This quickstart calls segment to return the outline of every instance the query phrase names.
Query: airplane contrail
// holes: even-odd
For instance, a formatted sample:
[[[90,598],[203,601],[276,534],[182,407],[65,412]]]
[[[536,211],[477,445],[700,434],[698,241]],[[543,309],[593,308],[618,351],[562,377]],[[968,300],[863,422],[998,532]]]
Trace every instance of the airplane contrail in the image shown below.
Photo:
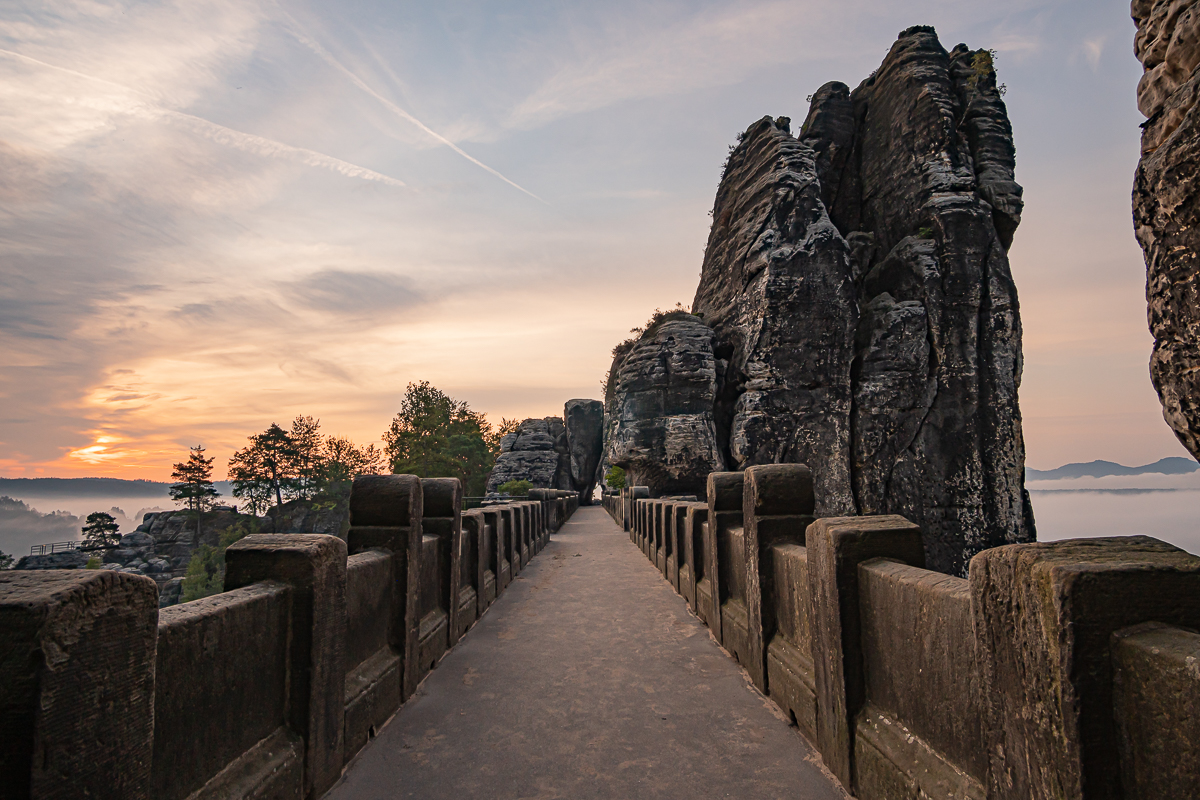
[[[495,169],[485,164],[464,151],[452,141],[431,129],[411,114],[374,90],[351,70],[343,65],[319,43],[307,35],[297,20],[285,9],[279,6],[281,12],[290,20],[291,24],[284,26],[299,42],[310,49],[329,65],[343,74],[356,86],[392,111],[459,155],[527,195],[545,204],[543,199],[511,180]]]
[[[127,108],[129,112],[151,117],[163,117],[182,123],[194,131],[218,143],[247,152],[270,157],[288,156],[306,165],[331,170],[344,176],[382,183],[403,188],[407,186],[404,182],[379,172],[312,150],[293,146],[264,137],[223,126],[201,117],[163,107],[146,92],[108,80],[0,48],[0,54],[25,62],[72,75],[90,81],[107,85],[141,98],[137,105]]]

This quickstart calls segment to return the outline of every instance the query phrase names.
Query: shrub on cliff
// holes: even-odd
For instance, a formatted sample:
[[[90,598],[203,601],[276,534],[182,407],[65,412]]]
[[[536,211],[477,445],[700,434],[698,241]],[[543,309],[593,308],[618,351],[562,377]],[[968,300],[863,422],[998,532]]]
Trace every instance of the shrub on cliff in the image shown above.
[[[626,487],[626,473],[621,467],[615,466],[610,467],[605,476],[605,483],[612,491],[618,491]]]
[[[518,480],[511,480],[498,487],[498,493],[505,494],[515,497],[528,495],[529,490],[533,488],[533,483],[527,480],[520,479]]]
[[[217,546],[201,544],[193,554],[184,577],[180,602],[187,602],[223,592],[223,583],[225,570],[224,555],[228,546],[250,534],[258,532],[257,521],[240,521],[220,532]]]

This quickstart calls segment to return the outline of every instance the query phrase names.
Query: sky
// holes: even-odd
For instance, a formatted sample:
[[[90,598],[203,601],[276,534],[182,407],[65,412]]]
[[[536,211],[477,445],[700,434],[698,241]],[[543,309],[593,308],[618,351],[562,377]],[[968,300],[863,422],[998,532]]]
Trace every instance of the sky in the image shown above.
[[[1015,136],[1026,210],[1010,254],[1021,302],[1026,366],[1020,394],[1029,466],[1041,469],[1100,458],[1133,464],[1185,453],[1165,424],[1148,377],[1143,263],[1131,223],[1130,190],[1138,153],[1137,80],[1127,0],[980,0],[723,2],[319,2],[238,0],[105,3],[88,0],[8,0],[0,12],[0,476],[101,476],[163,480],[198,442],[223,466],[248,435],[303,413],[318,417],[325,432],[378,442],[410,381],[426,380],[493,420],[560,414],[567,398],[598,397],[613,346],[657,309],[691,302],[698,278],[720,167],[738,132],[765,114],[804,119],[808,96],[829,79],[855,85],[878,66],[900,29],[931,23],[948,49],[960,42],[994,49]]]

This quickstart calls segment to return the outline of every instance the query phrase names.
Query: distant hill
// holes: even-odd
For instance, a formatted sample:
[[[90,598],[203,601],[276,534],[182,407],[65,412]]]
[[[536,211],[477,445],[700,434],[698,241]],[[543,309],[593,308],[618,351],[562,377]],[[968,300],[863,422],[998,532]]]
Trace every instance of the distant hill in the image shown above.
[[[144,480],[131,480],[99,477],[79,478],[49,478],[0,478],[0,494],[15,497],[42,497],[51,498],[57,496],[88,497],[113,497],[132,498],[136,497],[157,498],[167,498],[169,483]],[[228,497],[232,487],[228,481],[219,481],[213,485],[222,495]]]
[[[1180,457],[1168,457],[1144,466],[1130,467],[1108,461],[1100,460],[1084,463],[1072,463],[1050,470],[1025,469],[1026,480],[1050,480],[1071,479],[1084,477],[1133,476],[1153,473],[1170,475],[1187,474],[1200,470],[1200,463],[1188,458]]]

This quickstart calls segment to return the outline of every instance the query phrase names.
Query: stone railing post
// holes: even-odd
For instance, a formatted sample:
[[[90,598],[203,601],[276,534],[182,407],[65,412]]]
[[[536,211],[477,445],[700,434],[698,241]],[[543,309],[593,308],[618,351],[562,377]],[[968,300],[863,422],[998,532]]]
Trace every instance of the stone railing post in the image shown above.
[[[705,623],[711,610],[711,603],[701,604],[701,581],[704,587],[711,587],[706,557],[703,540],[703,526],[706,522],[708,510],[706,503],[688,503],[685,520],[685,530],[684,553],[680,556],[685,559],[689,569],[686,586],[681,576],[681,591],[687,599],[692,611]],[[711,595],[711,588],[703,596],[708,599]]]
[[[1121,798],[1122,794],[1121,751],[1114,711],[1113,668],[1114,633],[1141,623],[1155,622],[1194,630],[1200,627],[1200,558],[1146,536],[1007,545],[981,552],[971,560],[969,581],[985,710],[984,734],[990,760],[986,784],[989,798]]]
[[[629,529],[631,533],[631,540],[640,544],[643,533],[642,504],[638,502],[649,498],[649,487],[641,486],[634,486],[629,488]]]
[[[480,618],[495,599],[499,590],[499,583],[496,566],[497,542],[496,532],[482,509],[474,509],[463,514],[464,532],[465,537],[468,527],[472,529],[475,541],[475,557],[477,570],[476,587],[478,601],[477,605],[476,618]]]
[[[705,547],[712,592],[712,606],[708,619],[709,627],[716,639],[728,648],[722,607],[729,600],[730,588],[727,573],[733,566],[723,562],[728,555],[720,551],[724,542],[730,541],[726,532],[743,524],[744,472],[714,472],[709,474],[707,481],[708,516],[705,529],[706,543]]]
[[[350,528],[348,534],[348,549],[351,554],[373,549],[385,549],[393,554],[393,592],[391,630],[391,646],[403,659],[402,700],[410,697],[417,684],[417,653],[419,634],[419,614],[418,591],[423,509],[423,493],[420,478],[410,475],[360,476],[354,480],[350,502]]]
[[[497,598],[511,582],[515,572],[510,559],[511,546],[509,537],[511,533],[507,530],[505,517],[497,506],[488,506],[483,509],[484,519],[489,526],[493,528],[495,548],[494,555],[494,566],[496,582],[496,592]]]
[[[78,570],[0,571],[0,796],[16,798],[149,798],[153,741],[158,592],[152,579],[108,571]]]
[[[920,528],[900,516],[821,518],[807,528],[806,545],[809,570],[809,618],[812,628],[812,651],[817,704],[816,746],[827,766],[849,792],[854,793],[854,734],[855,718],[865,702],[858,578],[858,564],[874,558],[887,558],[924,568],[924,555]]]
[[[461,548],[462,526],[461,518],[462,486],[459,478],[421,478],[423,501],[422,534],[438,537],[437,546],[440,595],[434,601],[445,610],[447,619],[445,639],[430,643],[430,658],[435,660],[445,653],[457,639],[458,621],[458,594],[461,582]],[[440,566],[444,560],[445,570]]]
[[[751,466],[745,470],[744,492],[744,519],[747,577],[748,655],[746,669],[758,690],[766,693],[766,645],[776,631],[774,571],[771,556],[771,546],[784,541],[804,545],[807,527],[812,523],[815,504],[812,473],[807,466],[795,464]]]
[[[271,579],[291,586],[291,644],[288,659],[289,703],[288,713],[289,727],[304,739],[304,796],[315,800],[338,780],[343,764],[346,617],[345,602],[347,543],[334,536],[309,534],[253,534],[233,544],[225,551],[226,569],[224,588],[228,591]]]

